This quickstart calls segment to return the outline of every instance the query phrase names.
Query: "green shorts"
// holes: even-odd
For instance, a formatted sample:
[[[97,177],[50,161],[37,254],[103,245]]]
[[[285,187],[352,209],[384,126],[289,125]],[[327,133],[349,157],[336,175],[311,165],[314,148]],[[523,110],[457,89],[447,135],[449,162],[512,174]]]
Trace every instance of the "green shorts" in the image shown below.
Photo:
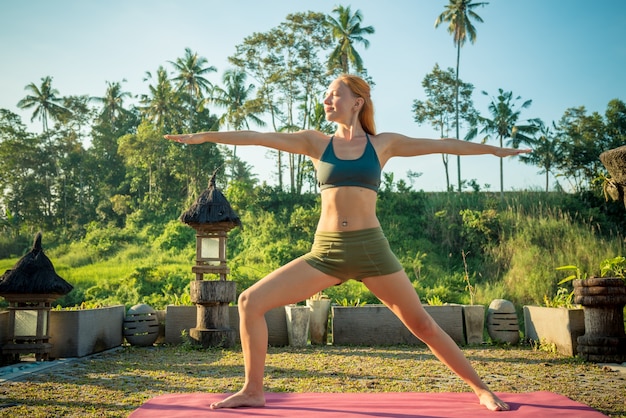
[[[360,280],[365,278],[385,275],[397,272],[404,269],[391,250],[388,242],[381,228],[374,228],[354,231],[336,232],[316,232],[311,251],[301,257],[310,265],[322,272],[337,278],[344,282],[351,279]]]

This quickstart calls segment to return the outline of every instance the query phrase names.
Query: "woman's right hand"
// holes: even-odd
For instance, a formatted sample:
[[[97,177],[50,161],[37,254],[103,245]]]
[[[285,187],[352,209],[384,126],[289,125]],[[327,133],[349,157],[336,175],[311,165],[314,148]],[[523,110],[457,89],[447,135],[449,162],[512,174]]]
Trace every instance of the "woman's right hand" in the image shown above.
[[[187,144],[198,144],[206,142],[201,134],[177,134],[173,135],[171,134],[163,136],[167,139],[171,141]]]

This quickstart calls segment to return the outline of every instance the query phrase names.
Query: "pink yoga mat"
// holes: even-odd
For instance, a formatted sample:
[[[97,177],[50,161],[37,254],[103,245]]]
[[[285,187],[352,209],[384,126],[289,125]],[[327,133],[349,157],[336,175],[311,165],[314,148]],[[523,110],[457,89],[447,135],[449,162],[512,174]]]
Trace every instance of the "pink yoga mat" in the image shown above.
[[[227,397],[223,394],[190,393],[186,394],[168,394],[156,397],[148,401],[130,415],[129,418],[216,417],[254,417],[327,418],[331,417],[344,418],[355,417],[364,418],[371,417],[394,418],[425,417],[435,418],[454,417],[464,418],[489,416],[493,414],[478,404],[477,399],[473,393],[266,393],[266,407],[210,410],[209,404]],[[592,408],[563,396],[550,392],[534,392],[530,393],[499,393],[498,395],[512,407],[502,418],[524,417],[529,418],[557,417],[578,418],[597,418],[606,416]]]

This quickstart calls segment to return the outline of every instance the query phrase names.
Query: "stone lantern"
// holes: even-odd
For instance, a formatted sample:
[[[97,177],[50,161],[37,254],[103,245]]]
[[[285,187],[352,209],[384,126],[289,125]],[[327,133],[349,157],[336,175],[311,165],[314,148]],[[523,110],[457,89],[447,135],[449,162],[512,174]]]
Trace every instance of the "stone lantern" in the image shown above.
[[[50,337],[48,333],[51,303],[58,298],[70,292],[74,287],[57,275],[52,264],[43,251],[41,243],[42,233],[37,233],[31,251],[19,260],[11,270],[7,270],[0,278],[0,296],[4,297],[9,303],[9,317],[7,335],[7,340],[1,347],[3,360],[8,362],[19,361],[19,354],[34,353],[37,361],[47,360],[52,346],[49,342]]]
[[[236,299],[236,282],[226,280],[229,273],[226,253],[227,233],[230,229],[241,225],[241,221],[219,189],[215,185],[216,171],[211,178],[207,189],[203,192],[189,209],[181,215],[180,220],[196,230],[196,264],[192,268],[195,278],[190,287],[191,300],[197,305],[197,319],[195,328],[190,329],[189,337],[204,347],[218,346],[227,348],[235,344],[235,331],[230,328],[228,305]]]

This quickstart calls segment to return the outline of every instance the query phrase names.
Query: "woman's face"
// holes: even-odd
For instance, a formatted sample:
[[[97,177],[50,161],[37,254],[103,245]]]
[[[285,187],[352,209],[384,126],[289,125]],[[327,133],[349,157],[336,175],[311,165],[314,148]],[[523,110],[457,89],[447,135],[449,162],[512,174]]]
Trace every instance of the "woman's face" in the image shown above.
[[[356,112],[360,109],[360,98],[356,97],[348,87],[344,83],[339,80],[335,80],[330,85],[323,102],[327,121],[343,123],[351,121],[354,114]]]

